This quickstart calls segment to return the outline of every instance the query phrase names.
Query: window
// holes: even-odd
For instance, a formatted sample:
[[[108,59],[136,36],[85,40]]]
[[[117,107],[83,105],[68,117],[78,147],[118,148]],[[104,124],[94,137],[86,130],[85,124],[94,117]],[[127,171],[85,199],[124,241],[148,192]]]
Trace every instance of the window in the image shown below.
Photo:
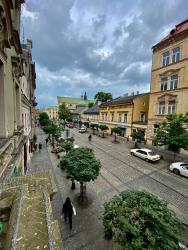
[[[154,135],[156,133],[159,127],[158,123],[157,125],[156,123],[154,126]]]
[[[114,121],[114,113],[112,111],[111,116],[111,121]]]
[[[179,61],[180,59],[180,49],[178,46],[176,49],[175,47],[172,51],[172,63],[175,63]]]
[[[163,91],[167,90],[168,84],[168,78],[167,77],[163,77],[162,79],[161,77],[161,91]]]
[[[145,113],[141,113],[141,122],[145,122]]]
[[[170,56],[169,55],[169,51],[168,51],[164,53],[163,54],[163,66],[165,66],[169,64],[169,60]]]
[[[170,89],[176,89],[178,85],[178,75],[176,74],[171,76]]]
[[[126,123],[127,123],[127,113],[125,113],[123,118],[123,122]]]
[[[165,114],[165,102],[164,101],[160,101],[159,104],[159,108],[158,113],[161,115]]]
[[[176,107],[176,105],[175,100],[171,100],[173,101],[169,101],[168,104],[168,114],[172,114],[175,113]]]
[[[104,121],[104,113],[102,113],[102,121]]]
[[[121,113],[119,113],[118,118],[118,122],[121,122]]]

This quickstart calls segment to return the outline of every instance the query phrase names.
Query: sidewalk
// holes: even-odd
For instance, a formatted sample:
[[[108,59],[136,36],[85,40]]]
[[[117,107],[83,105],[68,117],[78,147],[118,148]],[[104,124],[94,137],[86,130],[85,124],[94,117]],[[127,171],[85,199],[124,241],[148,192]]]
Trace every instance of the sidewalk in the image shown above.
[[[51,170],[53,176],[56,183],[58,192],[53,199],[52,204],[54,219],[57,219],[59,222],[60,229],[63,242],[63,249],[70,250],[82,250],[86,249],[93,250],[98,249],[105,250],[109,249],[114,250],[118,249],[112,241],[108,241],[104,239],[103,229],[102,225],[101,216],[103,207],[95,194],[89,188],[89,183],[88,185],[87,194],[93,198],[93,202],[86,208],[81,207],[77,205],[76,198],[79,192],[79,183],[76,183],[76,189],[72,191],[71,188],[71,181],[66,179],[66,173],[57,167],[59,161],[56,155],[51,153],[51,145],[46,146],[45,140],[46,136],[42,130],[37,129],[37,136],[38,138],[37,143],[42,142],[42,148],[41,152],[37,152],[33,155],[31,167],[31,171],[35,172],[40,171],[47,171]],[[67,222],[65,223],[61,217],[61,213],[62,205],[68,195],[74,203],[76,209],[77,215],[73,217],[73,228],[71,231]]]

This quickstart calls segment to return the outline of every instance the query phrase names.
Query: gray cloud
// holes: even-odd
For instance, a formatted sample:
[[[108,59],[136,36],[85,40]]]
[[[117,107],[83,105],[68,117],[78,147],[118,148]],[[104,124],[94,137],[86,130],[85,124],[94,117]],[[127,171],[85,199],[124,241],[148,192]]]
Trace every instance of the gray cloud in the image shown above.
[[[158,0],[154,1],[146,0],[125,1],[121,0],[97,0],[93,1],[83,0],[58,0],[54,1],[50,0],[29,0],[23,9],[22,22],[24,26],[25,36],[33,39],[34,48],[33,51],[34,59],[37,63],[37,95],[40,106],[55,104],[56,95],[78,96],[86,90],[92,99],[97,91],[109,91],[113,93],[114,97],[128,91],[129,92],[137,90],[144,91],[149,90],[151,63],[151,47],[157,42],[176,24],[187,18],[188,1],[184,0]]]

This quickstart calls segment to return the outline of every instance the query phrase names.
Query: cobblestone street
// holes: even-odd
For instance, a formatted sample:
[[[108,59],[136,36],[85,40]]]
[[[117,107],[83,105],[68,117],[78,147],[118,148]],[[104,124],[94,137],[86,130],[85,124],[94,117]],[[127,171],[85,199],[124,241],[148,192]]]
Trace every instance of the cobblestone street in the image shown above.
[[[96,157],[101,160],[102,166],[101,173],[96,181],[87,184],[87,194],[93,202],[86,208],[79,207],[76,201],[76,198],[79,192],[79,183],[76,183],[76,188],[73,192],[71,189],[71,182],[65,178],[67,174],[57,167],[58,161],[56,155],[52,154],[50,144],[46,148],[45,141],[45,135],[40,129],[38,132],[38,143],[43,142],[43,147],[41,151],[33,154],[31,171],[46,171],[51,170],[57,185],[58,192],[54,197],[52,204],[55,218],[59,220],[63,242],[64,249],[76,250],[77,249],[119,249],[116,245],[110,241],[106,241],[103,236],[103,230],[101,217],[103,209],[104,202],[109,200],[114,195],[124,190],[129,189],[146,190],[151,192],[164,199],[169,203],[169,207],[175,211],[177,215],[184,223],[188,224],[188,183],[187,179],[173,174],[168,171],[168,163],[162,161],[154,164],[148,163],[138,158],[134,157],[129,154],[129,149],[125,143],[117,144],[112,143],[112,138],[101,138],[93,135],[92,142],[88,142],[88,133],[84,134],[79,134],[77,129],[74,129],[75,144],[82,146],[87,146],[94,149]],[[61,217],[62,204],[67,196],[70,196],[74,203],[78,214],[73,219],[73,229],[71,232],[68,225]]]

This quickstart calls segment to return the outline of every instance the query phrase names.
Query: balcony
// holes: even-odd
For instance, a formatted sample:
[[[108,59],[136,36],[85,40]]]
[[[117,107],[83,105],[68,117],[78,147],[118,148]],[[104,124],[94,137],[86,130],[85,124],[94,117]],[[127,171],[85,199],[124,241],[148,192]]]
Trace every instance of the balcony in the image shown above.
[[[147,120],[143,121],[134,121],[133,124],[143,125],[147,125]]]

